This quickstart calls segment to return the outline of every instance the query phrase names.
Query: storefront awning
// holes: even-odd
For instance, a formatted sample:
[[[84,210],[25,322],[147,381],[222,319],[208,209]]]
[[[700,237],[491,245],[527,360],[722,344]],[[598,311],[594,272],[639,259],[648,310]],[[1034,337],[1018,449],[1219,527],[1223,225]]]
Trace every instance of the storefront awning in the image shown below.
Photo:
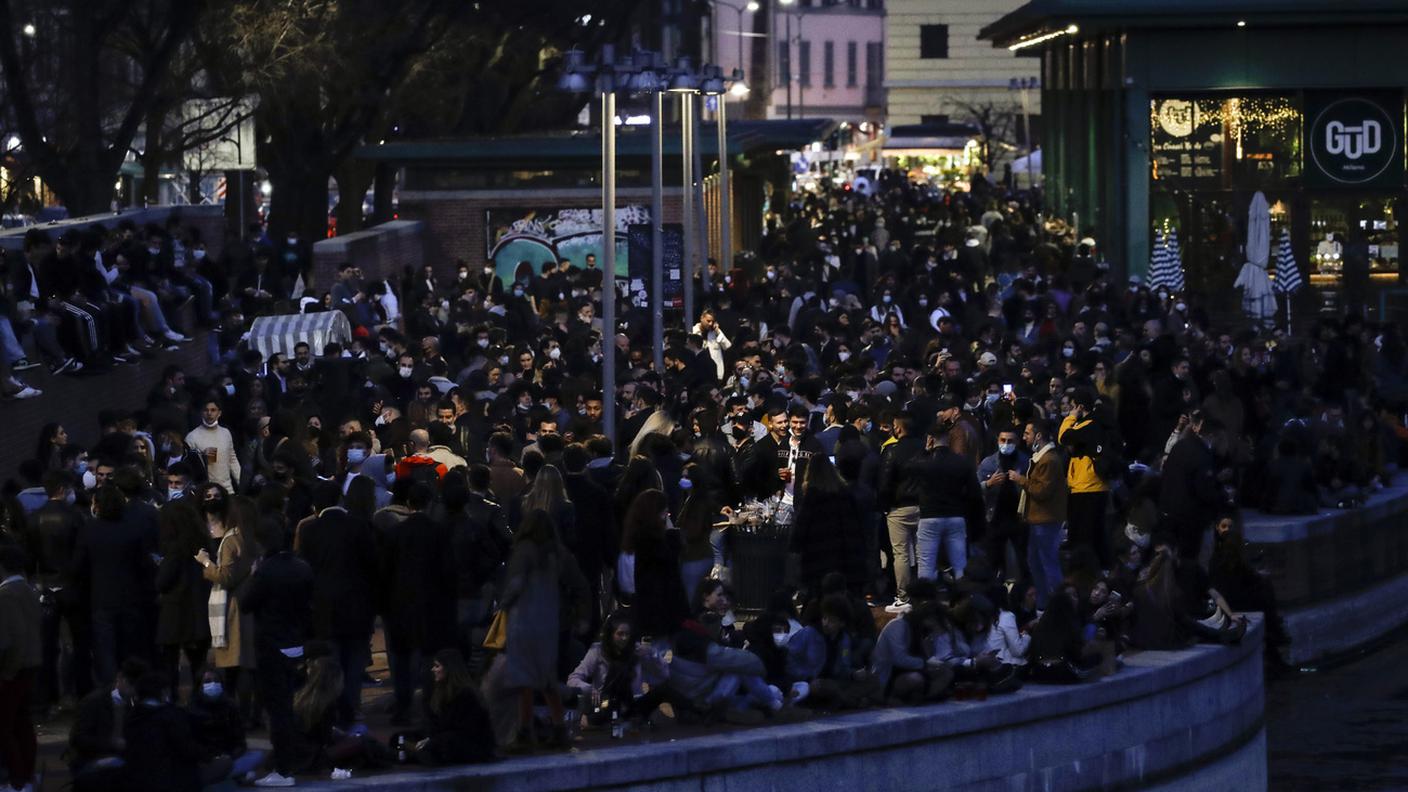
[[[883,145],[883,155],[888,156],[951,156],[961,154],[971,142],[981,136],[977,128],[964,124],[945,123],[937,124],[904,125],[893,127]]]

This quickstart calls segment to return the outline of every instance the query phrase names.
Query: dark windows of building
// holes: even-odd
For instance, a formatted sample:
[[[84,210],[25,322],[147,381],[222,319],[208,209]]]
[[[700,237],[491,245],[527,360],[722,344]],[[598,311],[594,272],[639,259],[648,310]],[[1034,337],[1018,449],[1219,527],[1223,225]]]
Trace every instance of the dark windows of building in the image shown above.
[[[846,83],[847,87],[856,87],[858,83],[858,50],[856,41],[847,41]]]
[[[949,57],[948,26],[942,24],[920,25],[920,58],[925,59],[945,59]]]
[[[834,72],[835,61],[834,42],[830,41],[825,41],[823,45],[823,85],[827,88],[831,88],[835,86]]]
[[[866,42],[865,85],[872,88],[879,88],[883,83],[883,46],[881,42]]]
[[[798,42],[798,81],[801,86],[808,87],[811,85],[811,41],[802,40]]]

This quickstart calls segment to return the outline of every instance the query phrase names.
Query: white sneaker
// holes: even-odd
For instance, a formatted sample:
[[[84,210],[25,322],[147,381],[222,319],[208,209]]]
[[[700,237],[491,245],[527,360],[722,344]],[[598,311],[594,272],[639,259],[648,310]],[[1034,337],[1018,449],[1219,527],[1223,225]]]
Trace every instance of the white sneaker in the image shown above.
[[[776,713],[782,709],[785,700],[782,691],[775,685],[769,685],[767,690],[772,694],[772,698],[768,705],[769,711]]]
[[[190,340],[188,337],[176,332],[172,330],[169,330],[164,333],[164,336],[167,340],[179,343],[185,342]]]
[[[266,788],[277,787],[281,788],[288,787],[294,787],[296,784],[295,779],[291,777],[286,777],[275,771],[253,782],[254,786]]]
[[[19,400],[25,400],[35,398],[42,396],[42,390],[28,386],[23,386],[22,389],[10,395],[8,398]]]
[[[348,780],[352,778],[352,772],[350,769],[338,768],[334,768],[330,774],[330,780],[338,781],[339,780]]]
[[[906,600],[896,598],[892,604],[885,607],[884,609],[887,613],[896,614],[902,614],[907,613],[912,609],[912,605]]]

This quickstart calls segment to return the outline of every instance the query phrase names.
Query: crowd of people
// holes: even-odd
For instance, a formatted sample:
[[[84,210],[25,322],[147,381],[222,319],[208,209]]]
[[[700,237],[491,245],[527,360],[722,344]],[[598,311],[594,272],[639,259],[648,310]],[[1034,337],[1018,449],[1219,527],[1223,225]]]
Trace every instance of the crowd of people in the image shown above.
[[[78,789],[192,789],[230,776],[290,787],[296,775],[409,763],[485,762],[507,750],[570,746],[581,723],[618,733],[667,720],[752,723],[793,713],[1002,694],[1028,683],[1074,683],[1117,672],[1126,651],[1241,640],[1247,610],[1267,613],[1269,641],[1282,644],[1273,593],[1239,533],[1242,508],[1291,515],[1356,505],[1386,484],[1405,454],[1408,359],[1397,326],[1322,315],[1305,332],[1263,331],[1133,277],[1118,283],[1090,240],[1040,216],[1039,196],[938,190],[887,171],[873,197],[829,185],[768,216],[762,244],[725,269],[711,261],[695,286],[703,311],[665,332],[662,371],[654,368],[649,307],[627,306],[617,328],[603,328],[597,312],[604,279],[594,260],[518,266],[510,273],[466,262],[373,280],[348,264],[322,290],[291,291],[308,273],[295,238],[274,246],[257,237],[206,263],[198,238],[178,228],[28,236],[12,296],[35,298],[4,322],[64,372],[185,336],[162,325],[161,305],[191,296],[211,328],[208,373],[166,368],[141,411],[102,410],[98,441],[76,445],[60,421],[45,427],[0,510],[0,747],[11,787],[23,789],[35,772],[31,714],[77,705],[67,757]],[[355,331],[350,341],[263,357],[248,341],[252,317],[295,311],[344,311]],[[387,742],[366,732],[361,690],[378,629],[390,664],[393,736]],[[785,557],[767,595],[743,603],[732,582],[768,545]],[[616,346],[616,392],[602,393],[603,343]],[[271,753],[247,750],[246,730],[267,727]],[[618,422],[602,425],[608,397]]]

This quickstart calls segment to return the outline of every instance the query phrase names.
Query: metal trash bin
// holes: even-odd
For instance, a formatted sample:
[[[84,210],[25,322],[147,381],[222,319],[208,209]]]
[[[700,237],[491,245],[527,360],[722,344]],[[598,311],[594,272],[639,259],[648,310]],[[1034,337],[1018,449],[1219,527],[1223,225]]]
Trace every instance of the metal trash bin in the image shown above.
[[[791,530],[791,525],[770,522],[757,525],[738,524],[730,529],[729,545],[731,557],[735,608],[756,613],[765,609],[772,594],[784,585],[786,579]]]

